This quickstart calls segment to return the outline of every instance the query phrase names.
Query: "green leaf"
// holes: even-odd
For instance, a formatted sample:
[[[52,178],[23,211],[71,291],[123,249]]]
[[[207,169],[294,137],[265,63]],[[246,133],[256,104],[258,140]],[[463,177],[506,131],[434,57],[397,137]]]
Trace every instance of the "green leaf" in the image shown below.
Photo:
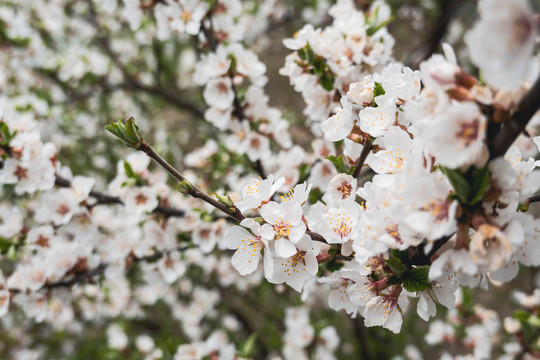
[[[486,190],[489,183],[490,175],[489,169],[486,165],[483,169],[477,169],[476,167],[472,167],[472,194],[470,199],[469,204],[473,205],[481,200]]]
[[[217,193],[214,193],[219,202],[229,207],[234,207],[234,204],[232,200],[229,196],[224,196]]]
[[[374,35],[374,34],[382,28],[388,25],[393,19],[391,16],[390,18],[383,22],[377,25],[371,25],[366,31],[367,35],[370,36]]]
[[[396,276],[400,277],[407,271],[407,267],[402,263],[400,259],[396,258],[391,258],[384,261],[386,262],[386,263],[394,273]]]
[[[396,258],[400,260],[403,264],[407,263],[408,259],[408,251],[406,250],[401,251],[396,249],[393,249],[391,252],[392,258]]]
[[[127,177],[131,178],[135,178],[135,174],[130,164],[126,161],[124,161],[124,169]]]
[[[329,75],[325,74],[320,77],[320,81],[321,85],[324,89],[328,91],[332,91],[334,87],[334,80]]]
[[[122,141],[126,146],[134,148],[138,150],[143,142],[143,140],[140,135],[138,126],[137,126],[133,117],[131,117],[126,120],[121,119],[116,122],[111,122],[104,128],[110,132]]]
[[[376,82],[374,84],[373,96],[374,98],[381,95],[385,95],[386,93],[384,89],[380,83]]]
[[[540,328],[540,318],[538,316],[534,316],[534,315],[529,317],[528,322],[529,324],[537,328]]]
[[[336,157],[337,156],[330,155],[325,158],[332,162],[336,169],[339,173],[347,173],[348,171],[348,167],[346,163],[345,162],[343,154]]]
[[[253,350],[257,336],[256,332],[247,339],[242,348],[242,356],[247,357],[249,357]]]
[[[0,252],[5,255],[14,244],[9,240],[5,238],[1,237],[0,238]]]
[[[182,193],[187,194],[191,193],[193,190],[193,186],[189,181],[185,180],[182,180],[178,185],[178,191]]]
[[[326,263],[327,270],[331,272],[334,272],[339,270],[346,264],[343,262],[334,260],[333,258],[332,260]]]
[[[446,175],[453,187],[456,195],[461,202],[467,204],[470,195],[472,191],[471,187],[469,183],[463,174],[459,170],[455,169],[451,169],[441,166],[440,169],[443,174]]]
[[[402,276],[403,286],[408,292],[416,292],[431,289],[432,285],[428,277],[429,266],[419,267],[410,270]]]
[[[529,318],[532,315],[527,311],[523,310],[519,309],[521,310],[516,310],[513,315],[513,317],[521,322],[527,322]]]

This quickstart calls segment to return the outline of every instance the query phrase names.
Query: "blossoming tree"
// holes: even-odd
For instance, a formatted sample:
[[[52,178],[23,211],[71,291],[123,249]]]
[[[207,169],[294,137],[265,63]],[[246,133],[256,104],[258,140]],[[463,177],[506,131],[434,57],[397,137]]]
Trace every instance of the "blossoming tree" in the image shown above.
[[[529,0],[479,0],[477,17],[467,20],[476,5],[465,1],[419,1],[404,5],[401,1],[163,0],[6,0],[0,3],[0,187],[0,316],[4,337],[0,351],[5,358],[256,359],[404,358],[487,359],[537,358],[540,354],[540,282],[533,279],[540,262],[540,223],[534,203],[540,201],[539,141],[540,73],[537,51],[540,20]],[[277,108],[264,89],[279,76],[270,59],[271,49],[281,46],[288,52],[278,74],[287,77],[293,91],[278,89],[269,95],[300,98],[303,112]],[[401,19],[427,35],[427,46],[415,50],[396,42],[392,21]],[[379,344],[380,339],[399,340],[398,349]],[[427,345],[452,344],[437,353]],[[403,47],[401,59],[392,51],[395,45]],[[506,309],[512,304],[519,306],[513,314]]]

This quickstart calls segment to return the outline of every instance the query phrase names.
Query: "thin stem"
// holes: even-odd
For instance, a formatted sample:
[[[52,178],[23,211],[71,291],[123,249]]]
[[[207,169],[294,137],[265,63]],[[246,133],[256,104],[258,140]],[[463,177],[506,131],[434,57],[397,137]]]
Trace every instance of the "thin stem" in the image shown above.
[[[67,275],[62,279],[58,281],[44,284],[41,289],[51,289],[63,287],[69,287],[81,282],[88,280],[95,276],[102,275],[110,264],[102,263],[97,267],[72,274]],[[191,248],[191,246],[186,246],[173,249],[157,252],[151,255],[140,257],[131,257],[128,267],[139,262],[150,261],[154,261],[158,260],[166,254],[173,251],[177,251],[182,252]],[[10,288],[9,291],[13,294],[23,292],[23,290],[16,288]],[[65,279],[65,278],[74,275],[71,279]]]
[[[96,202],[90,205],[91,208],[98,205],[115,204],[124,205],[124,202],[118,197],[109,195],[96,191],[91,191],[88,195],[96,199]],[[182,210],[170,207],[158,206],[151,212],[164,215],[168,217],[181,217],[185,216],[185,212]],[[68,188],[71,187],[71,182],[67,179],[60,177],[61,176],[56,176],[55,184],[60,187]]]
[[[191,196],[200,199],[223,212],[236,221],[241,222],[245,217],[237,207],[235,206],[230,207],[218,201],[187,180],[184,176],[164,159],[149,145],[143,142],[139,145],[139,150],[145,153],[156,162],[178,181],[183,184],[182,191]],[[305,232],[312,238],[312,240],[326,243],[325,237],[315,232],[309,230]]]
[[[540,194],[539,194],[532,196],[528,199],[528,203],[540,202]]]
[[[359,175],[362,168],[366,159],[370,152],[373,147],[373,143],[374,139],[372,138],[368,140],[367,140],[364,145],[362,151],[358,160],[356,166],[355,170],[352,175],[353,177],[358,179],[359,181]]]
[[[140,150],[144,152],[148,156],[155,161],[178,181],[187,185],[183,191],[184,191],[191,196],[202,200],[225,213],[239,222],[245,218],[242,214],[239,209],[234,206],[230,207],[221,203],[207,194],[199,188],[191,183],[186,178],[164,159],[150,146],[145,143],[140,143]]]

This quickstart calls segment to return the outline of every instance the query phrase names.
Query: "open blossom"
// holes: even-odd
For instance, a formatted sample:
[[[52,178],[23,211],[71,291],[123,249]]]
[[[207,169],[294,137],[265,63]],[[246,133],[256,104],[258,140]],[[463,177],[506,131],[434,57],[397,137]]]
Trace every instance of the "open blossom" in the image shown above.
[[[259,178],[254,178],[249,181],[249,183],[242,188],[242,200],[234,203],[239,210],[243,212],[247,210],[257,208],[269,201],[272,196],[282,185],[286,180],[283,178],[279,178],[274,183],[274,177],[271,173],[267,179],[263,180]]]
[[[480,21],[478,21],[465,38],[469,49],[471,59],[483,72],[487,83],[497,88],[515,88],[523,81],[530,67],[535,44],[535,39],[538,32],[538,27],[533,16],[534,12],[529,0],[480,0],[479,5]]]
[[[338,243],[344,243],[352,238],[356,233],[356,227],[360,213],[360,205],[353,201],[346,201],[339,204],[339,206],[334,208],[330,208],[327,213],[323,215],[323,223],[321,232],[329,244]]]
[[[484,271],[493,271],[498,269],[512,256],[512,245],[508,236],[495,226],[485,224],[481,224],[476,233],[471,237],[470,250],[471,259]],[[511,227],[509,228],[514,230],[510,235],[513,239],[513,241],[520,242],[516,237],[521,238],[522,236],[521,229]]]
[[[348,102],[346,97],[343,97],[341,102],[343,107],[336,109],[336,113],[329,118],[320,125],[324,133],[325,140],[334,142],[345,139],[349,135],[353,128],[354,117],[353,117],[351,104]]]
[[[203,94],[205,102],[211,106],[221,110],[226,110],[232,106],[235,95],[232,89],[232,80],[228,77],[221,77],[216,79],[210,80],[206,86]]]
[[[329,186],[328,192],[330,200],[334,203],[338,203],[341,201],[350,200],[354,200],[356,196],[357,184],[357,180],[350,175],[344,174],[338,174],[330,181]]]
[[[303,220],[303,214],[302,209],[299,203],[295,201],[287,201],[279,204],[271,201],[261,207],[260,213],[266,223],[262,225],[261,231],[261,235],[268,240],[276,239],[275,247],[277,255],[283,257],[288,257],[296,251],[294,245],[302,238],[306,231],[306,226]]]
[[[284,282],[300,293],[308,280],[317,274],[318,269],[318,265],[316,257],[317,253],[313,247],[313,242],[308,235],[304,235],[296,244],[295,251],[291,256],[283,257],[274,259],[274,269],[272,278],[268,281],[279,284]]]
[[[396,107],[394,102],[385,95],[381,95],[375,98],[375,101],[379,107],[367,107],[360,111],[359,115],[360,123],[360,129],[365,132],[374,137],[379,137],[395,123],[396,119]]]
[[[41,198],[40,206],[36,210],[35,219],[41,223],[52,223],[55,225],[63,225],[67,224],[75,213],[79,211],[79,202],[70,189],[62,189],[58,190],[51,190],[44,194]]]
[[[412,149],[412,141],[408,133],[397,126],[392,126],[376,141],[375,145],[380,145],[383,149],[373,154],[367,158],[366,162],[375,172],[380,174],[389,173],[395,173],[400,172],[405,159]]]
[[[383,296],[376,296],[367,302],[363,315],[365,319],[364,323],[366,327],[377,326],[382,326],[388,329],[394,333],[399,333],[402,325],[402,319],[401,312],[398,305],[398,299],[388,295]]]
[[[0,237],[9,238],[19,233],[23,228],[23,216],[21,212],[18,207],[13,207],[2,204],[0,204]]]
[[[242,275],[246,275],[253,272],[257,269],[264,249],[264,261],[265,273],[267,277],[271,276],[273,265],[271,253],[269,246],[268,241],[261,236],[261,232],[260,225],[250,218],[242,220],[239,226],[233,226],[226,232],[224,240],[228,248],[236,251],[232,258],[232,265]],[[249,231],[245,229],[246,227]]]
[[[347,93],[347,97],[355,104],[362,106],[366,106],[372,104],[373,100],[374,82],[371,75],[368,75],[360,82],[350,84],[349,89]]]
[[[442,165],[451,168],[456,168],[467,165],[480,163],[481,166],[487,159],[487,151],[484,142],[487,125],[487,120],[475,103],[469,102],[462,102],[458,103],[453,103],[447,111],[438,116],[425,134],[426,146],[430,152],[437,160]]]

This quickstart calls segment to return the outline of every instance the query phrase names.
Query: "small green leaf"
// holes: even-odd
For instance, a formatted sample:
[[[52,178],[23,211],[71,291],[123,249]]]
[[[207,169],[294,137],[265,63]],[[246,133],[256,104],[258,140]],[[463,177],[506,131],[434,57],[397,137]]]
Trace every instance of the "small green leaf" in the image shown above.
[[[337,156],[330,155],[325,158],[332,162],[336,169],[339,173],[347,173],[348,171],[348,167],[346,163],[345,162],[343,154],[336,157]]]
[[[516,310],[513,315],[513,317],[521,322],[527,322],[529,318],[532,315],[528,312],[520,309],[521,310]]]
[[[253,350],[257,336],[256,332],[247,339],[242,348],[242,352],[244,357],[249,357]]]
[[[224,196],[217,193],[214,193],[219,202],[229,207],[234,207],[234,204],[232,200],[229,196]]]
[[[180,193],[188,194],[192,192],[193,190],[193,186],[189,181],[185,180],[182,180],[178,185],[178,191],[182,192]]]
[[[540,328],[540,318],[538,316],[534,316],[534,315],[529,317],[528,322],[529,324],[537,328]]]
[[[472,199],[470,199],[469,204],[473,205],[481,200],[486,190],[489,183],[490,175],[489,169],[486,165],[483,169],[477,169],[476,167],[472,167]]]
[[[126,161],[124,161],[124,169],[127,177],[131,178],[135,178],[135,174],[130,164]]]
[[[339,261],[334,260],[336,259],[332,259],[332,260],[326,263],[327,270],[331,272],[334,272],[340,270],[345,264],[346,263]]]
[[[412,292],[416,292],[431,289],[432,285],[430,281],[428,276],[429,266],[421,267],[414,268],[408,271],[404,274],[402,278],[403,282],[403,286],[407,291]]]
[[[116,122],[111,122],[104,128],[110,132],[122,141],[126,146],[138,149],[143,142],[143,140],[140,135],[138,126],[137,126],[133,117],[131,117],[126,120],[121,119]]]
[[[471,187],[463,174],[459,170],[455,169],[451,169],[441,166],[440,169],[443,174],[446,175],[453,187],[456,195],[461,202],[467,204],[470,195],[472,190]]]
[[[396,276],[400,277],[407,271],[407,267],[402,263],[400,259],[396,258],[391,258],[384,261],[386,262],[386,263],[394,273]]]
[[[373,95],[374,98],[381,95],[385,95],[386,93],[384,89],[380,83],[376,82],[374,82],[374,86]]]
[[[324,89],[328,91],[332,91],[334,87],[334,79],[329,76],[325,74],[320,77],[320,81],[321,85]]]
[[[382,28],[389,24],[392,20],[393,22],[393,18],[392,17],[377,25],[371,25],[366,31],[367,35],[370,36],[374,35],[374,34]]]

